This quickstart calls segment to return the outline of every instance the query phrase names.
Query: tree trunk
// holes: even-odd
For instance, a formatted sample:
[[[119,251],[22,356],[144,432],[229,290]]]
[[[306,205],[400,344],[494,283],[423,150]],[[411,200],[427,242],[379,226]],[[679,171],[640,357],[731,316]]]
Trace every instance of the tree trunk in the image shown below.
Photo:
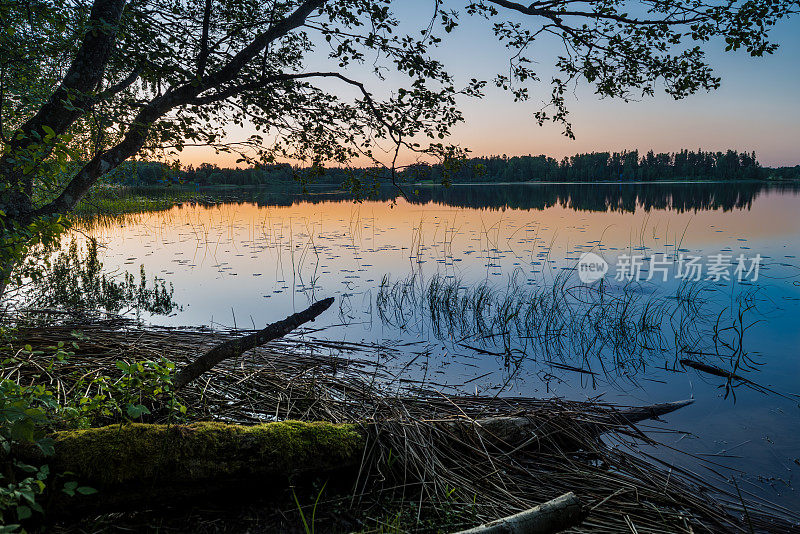
[[[15,263],[11,258],[3,260],[0,254],[0,312],[2,312],[2,305],[4,296],[12,275]]]

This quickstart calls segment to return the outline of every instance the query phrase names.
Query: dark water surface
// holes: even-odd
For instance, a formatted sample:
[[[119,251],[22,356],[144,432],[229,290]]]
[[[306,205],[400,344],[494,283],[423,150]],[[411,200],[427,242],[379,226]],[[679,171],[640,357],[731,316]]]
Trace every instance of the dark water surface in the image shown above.
[[[783,184],[661,183],[657,184],[537,184],[424,187],[404,200],[388,189],[375,200],[355,203],[343,193],[316,187],[308,194],[271,188],[224,193],[232,199],[211,206],[186,203],[170,210],[86,223],[84,229],[105,244],[103,260],[107,267],[137,271],[140,265],[175,285],[175,300],[184,305],[182,312],[150,321],[180,325],[212,324],[250,328],[278,320],[320,298],[336,296],[336,304],[318,323],[332,326],[320,335],[338,339],[407,343],[407,360],[393,363],[413,377],[468,393],[585,398],[599,397],[633,404],[695,398],[697,403],[667,417],[667,426],[686,433],[665,436],[666,443],[716,462],[725,476],[736,476],[744,492],[752,492],[794,510],[800,509],[800,406],[800,359],[800,186]],[[443,324],[430,321],[428,290],[431,279],[466,296],[477,289],[493,291],[498,303],[510,295],[520,301],[536,298],[545,307],[551,287],[570,290],[564,302],[581,310],[573,321],[530,317],[526,331],[510,328],[505,336],[475,335],[457,317]],[[642,350],[576,337],[576,332],[609,332],[610,322],[597,331],[597,311],[615,297],[639,311],[650,302],[658,302],[647,315],[661,334],[657,348],[647,336]],[[602,283],[582,284],[575,269],[583,252],[595,252],[608,262],[610,270]],[[727,390],[726,379],[679,365],[684,357],[730,370],[738,362],[737,373],[761,387],[735,380]],[[691,284],[678,278],[679,256],[698,256],[705,269],[700,280]],[[644,266],[636,280],[614,280],[623,262],[634,256],[642,258]],[[708,264],[721,254],[730,279],[707,279]],[[757,254],[762,258],[757,274],[739,280],[735,270],[740,257],[750,267]],[[604,322],[620,312],[620,328],[635,328],[631,315],[614,308],[601,313]],[[699,470],[706,469],[700,462],[676,453],[662,457]],[[652,258],[668,260],[668,267],[649,269]],[[562,329],[541,340],[542,331],[557,323]],[[504,312],[495,306],[484,309],[488,317]],[[683,288],[687,303],[672,298]]]

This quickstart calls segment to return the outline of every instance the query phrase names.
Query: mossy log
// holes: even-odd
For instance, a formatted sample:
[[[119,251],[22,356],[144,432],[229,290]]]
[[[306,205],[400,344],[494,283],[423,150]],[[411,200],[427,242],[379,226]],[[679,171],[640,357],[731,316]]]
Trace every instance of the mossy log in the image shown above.
[[[129,424],[55,433],[55,456],[46,459],[54,472],[70,472],[83,484],[99,490],[97,494],[67,499],[55,494],[52,507],[57,513],[78,512],[87,508],[106,511],[131,509],[162,504],[177,504],[199,497],[242,495],[243,491],[265,494],[287,488],[291,477],[330,475],[342,470],[355,472],[362,458],[366,440],[356,426],[317,422],[286,421],[248,426],[211,422],[177,425]]]

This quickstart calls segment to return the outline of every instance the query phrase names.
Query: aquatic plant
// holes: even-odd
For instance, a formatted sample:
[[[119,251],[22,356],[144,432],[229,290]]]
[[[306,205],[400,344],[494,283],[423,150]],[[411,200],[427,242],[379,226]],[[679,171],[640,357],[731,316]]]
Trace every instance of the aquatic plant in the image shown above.
[[[420,333],[429,328],[436,338],[469,348],[467,342],[481,345],[482,351],[504,357],[507,365],[518,364],[525,358],[541,358],[548,361],[579,363],[588,371],[598,364],[605,374],[631,375],[654,363],[676,366],[681,355],[692,354],[721,356],[735,361],[747,361],[743,338],[750,325],[746,316],[753,311],[754,291],[744,291],[725,306],[702,294],[710,288],[699,283],[684,282],[671,292],[660,292],[655,286],[642,282],[628,282],[617,285],[604,281],[595,285],[584,285],[574,281],[569,270],[562,270],[551,282],[530,286],[519,281],[519,271],[510,277],[505,288],[497,288],[485,280],[476,284],[469,284],[458,278],[436,274],[426,282],[416,274],[394,282],[386,275],[380,284],[375,303],[380,319],[387,325]],[[723,317],[738,318],[732,326],[723,326]]]

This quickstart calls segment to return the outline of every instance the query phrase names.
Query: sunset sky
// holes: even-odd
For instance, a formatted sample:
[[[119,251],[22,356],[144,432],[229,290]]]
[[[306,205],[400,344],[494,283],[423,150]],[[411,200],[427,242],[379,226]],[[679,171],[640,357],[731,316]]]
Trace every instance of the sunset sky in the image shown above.
[[[560,49],[558,43],[543,41],[535,45],[530,55],[539,62],[534,66],[542,80],[533,91],[528,103],[514,103],[507,93],[489,87],[483,100],[465,99],[460,103],[467,122],[456,128],[450,141],[470,148],[475,155],[508,154],[545,154],[558,158],[580,152],[632,149],[672,152],[684,148],[712,150],[736,149],[756,152],[763,166],[800,165],[800,68],[800,16],[779,24],[772,37],[782,45],[774,55],[761,58],[750,58],[745,52],[725,52],[719,41],[704,45],[711,63],[722,80],[722,87],[717,91],[702,93],[677,101],[663,93],[626,103],[620,100],[599,99],[586,84],[579,84],[568,102],[576,140],[566,139],[557,125],[538,126],[532,116],[550,92],[549,79],[553,73],[552,64]],[[446,38],[436,53],[445,63],[459,86],[473,77],[488,79],[507,66],[508,51],[494,39],[487,22],[463,15],[461,26]],[[428,0],[414,0],[401,3],[397,13],[405,30],[427,25],[432,3]],[[211,148],[190,148],[179,156],[183,164],[198,164],[207,161],[223,166],[235,166],[236,155],[216,155]],[[358,75],[377,96],[392,83],[378,83],[371,74],[353,69],[349,73]],[[245,139],[253,130],[231,127],[228,140]],[[316,67],[322,64],[312,57],[308,67]]]

